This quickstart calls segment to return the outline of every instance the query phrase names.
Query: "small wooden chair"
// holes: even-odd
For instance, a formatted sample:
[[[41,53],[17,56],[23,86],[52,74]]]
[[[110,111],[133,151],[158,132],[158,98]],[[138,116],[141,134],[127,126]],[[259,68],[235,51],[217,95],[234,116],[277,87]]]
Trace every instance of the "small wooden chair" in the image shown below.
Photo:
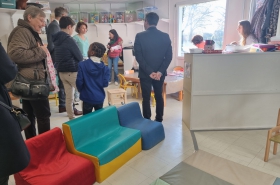
[[[154,91],[151,91],[152,105],[154,107],[156,103]]]
[[[278,112],[277,126],[269,130],[268,131],[266,146],[266,148],[265,152],[264,161],[267,162],[269,157],[270,147],[271,141],[274,142],[273,153],[275,156],[277,152],[277,147],[279,142],[280,144],[280,108]]]
[[[138,90],[136,84],[135,84],[131,82],[126,81],[126,80],[122,74],[118,74],[119,80],[119,88],[121,88],[125,90],[128,88],[131,88],[131,93],[133,97],[134,93],[137,99],[138,97]]]

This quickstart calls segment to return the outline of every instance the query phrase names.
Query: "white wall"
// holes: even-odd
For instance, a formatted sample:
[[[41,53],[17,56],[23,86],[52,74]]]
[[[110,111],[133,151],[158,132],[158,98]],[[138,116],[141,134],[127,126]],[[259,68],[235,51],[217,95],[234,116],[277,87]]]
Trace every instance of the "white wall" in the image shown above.
[[[0,39],[5,50],[7,50],[7,45],[8,37],[11,32],[17,25],[18,19],[23,19],[23,15],[24,11],[20,10],[19,10],[14,13],[8,12],[5,13],[0,11],[0,25],[1,23],[0,32]],[[46,16],[48,19],[50,15],[48,14],[46,14]]]
[[[18,12],[14,14],[13,15],[12,17],[10,13],[1,13],[0,11],[0,21],[1,25],[0,30],[0,40],[5,50],[7,49],[7,45],[8,37],[10,33],[17,24],[17,22],[19,18],[23,18],[23,11],[20,11],[20,13]]]
[[[99,42],[105,45],[106,46],[109,41],[109,31],[110,29],[114,29],[118,32],[119,36],[123,39],[123,45],[125,46],[129,45],[129,42],[134,42],[134,39],[137,32],[139,32],[143,30],[143,26],[141,25],[130,23],[128,24],[95,24],[97,25],[89,24],[88,26],[88,30],[87,34],[86,34],[88,38],[90,43],[95,42]],[[76,32],[74,35],[77,34]]]

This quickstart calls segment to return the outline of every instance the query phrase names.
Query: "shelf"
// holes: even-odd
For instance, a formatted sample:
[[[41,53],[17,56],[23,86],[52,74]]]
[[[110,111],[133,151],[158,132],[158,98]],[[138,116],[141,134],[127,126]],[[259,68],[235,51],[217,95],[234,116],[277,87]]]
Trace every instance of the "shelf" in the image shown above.
[[[132,22],[132,23],[140,25],[144,25],[144,21],[134,21],[136,22]]]
[[[144,21],[132,21],[134,22],[122,23],[88,23],[88,25],[96,25],[96,26],[101,24],[102,25],[111,25],[109,26],[116,25],[124,25],[131,24],[144,25]],[[164,22],[169,23],[169,19],[160,19],[160,21]]]
[[[101,25],[124,25],[129,23],[86,23],[89,25],[96,25],[94,26]]]
[[[144,22],[142,21],[135,21],[135,22],[121,23],[88,23],[86,24],[95,26],[102,25],[110,25],[108,26],[117,25],[124,25],[131,24],[144,25]]]
[[[4,8],[0,8],[0,13],[6,13],[11,15],[11,16],[15,14],[23,14],[25,10],[14,9]],[[51,12],[45,11],[43,10],[45,14],[51,14]]]
[[[161,20],[160,18],[160,21],[169,23],[169,19],[166,19],[162,18]]]
[[[0,13],[7,13],[11,15],[15,14],[16,13],[22,13],[23,15],[24,11],[25,10],[12,9],[4,8],[0,8]]]

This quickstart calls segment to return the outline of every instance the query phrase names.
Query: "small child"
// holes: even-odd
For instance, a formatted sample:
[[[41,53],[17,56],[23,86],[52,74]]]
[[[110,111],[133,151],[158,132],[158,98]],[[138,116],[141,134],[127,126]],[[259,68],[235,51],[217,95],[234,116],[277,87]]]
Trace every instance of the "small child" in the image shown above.
[[[191,41],[197,48],[204,49],[205,42],[204,41],[202,36],[200,35],[195,35],[192,39]]]
[[[90,45],[88,52],[89,59],[79,63],[79,67],[77,77],[76,84],[77,88],[80,93],[80,99],[84,102],[82,107],[83,111],[83,115],[91,113],[93,108],[96,110],[103,108],[103,103],[105,98],[105,94],[104,87],[108,87],[109,77],[109,71],[108,67],[104,65],[104,64],[101,60],[101,58],[104,54],[106,50],[105,46],[102,43],[95,42]]]

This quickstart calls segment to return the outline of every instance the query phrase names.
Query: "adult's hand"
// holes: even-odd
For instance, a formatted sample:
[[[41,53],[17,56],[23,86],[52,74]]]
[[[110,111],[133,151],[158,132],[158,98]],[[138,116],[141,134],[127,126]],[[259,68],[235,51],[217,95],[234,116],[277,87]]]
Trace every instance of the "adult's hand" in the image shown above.
[[[43,46],[39,46],[45,51],[46,54],[49,52],[47,48],[48,47]]]
[[[156,77],[156,73],[154,72],[150,74],[150,78],[155,79]]]
[[[229,44],[231,45],[237,45],[239,44],[235,41],[234,41]]]
[[[162,73],[161,72],[157,72],[155,78],[155,80],[160,80],[160,79],[162,75]]]

